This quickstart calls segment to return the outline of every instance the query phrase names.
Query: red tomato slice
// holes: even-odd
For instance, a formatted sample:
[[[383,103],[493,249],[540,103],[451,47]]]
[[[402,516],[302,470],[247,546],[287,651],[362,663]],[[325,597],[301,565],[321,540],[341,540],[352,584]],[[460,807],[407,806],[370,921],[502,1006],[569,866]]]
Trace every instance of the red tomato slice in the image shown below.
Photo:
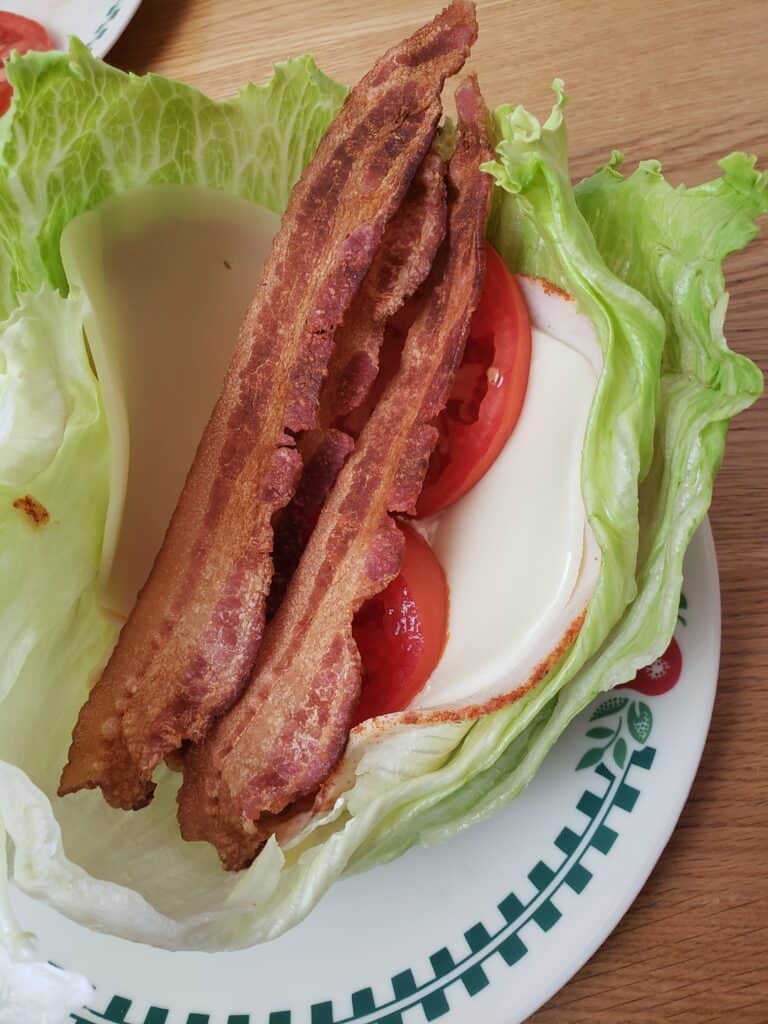
[[[4,114],[8,109],[10,105],[12,96],[12,88],[10,84],[6,79],[4,69],[0,69],[0,115]]]
[[[447,583],[443,569],[427,542],[410,526],[399,523],[406,540],[401,573],[378,595],[366,602],[354,620],[353,633],[361,655],[363,670],[362,692],[354,724],[381,715],[405,709],[421,690],[441,658],[447,637],[449,600]]]
[[[33,20],[20,15],[5,11],[0,11],[0,59],[6,59],[14,49],[21,53],[31,50],[47,50],[53,48],[53,44],[45,28],[37,22]]]
[[[45,51],[55,48],[53,43],[44,27],[34,20],[6,11],[0,11],[0,62],[4,62],[14,50],[21,55],[30,51]],[[6,78],[4,66],[0,70],[0,114],[4,113],[9,107],[12,95],[12,88]]]
[[[440,435],[417,507],[418,517],[435,514],[458,500],[483,477],[500,453],[513,430],[521,412],[527,387],[531,355],[531,327],[527,308],[521,289],[501,258],[491,246],[486,244],[486,273],[483,293],[472,322],[463,360],[446,407],[439,420]]]

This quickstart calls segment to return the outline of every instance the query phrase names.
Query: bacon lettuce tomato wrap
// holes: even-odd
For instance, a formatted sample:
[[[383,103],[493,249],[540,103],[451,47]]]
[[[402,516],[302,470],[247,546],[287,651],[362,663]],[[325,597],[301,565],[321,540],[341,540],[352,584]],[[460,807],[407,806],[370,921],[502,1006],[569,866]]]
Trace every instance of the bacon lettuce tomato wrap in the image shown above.
[[[170,949],[234,949],[273,938],[300,921],[340,876],[387,861],[420,841],[440,839],[501,807],[525,787],[568,722],[599,693],[628,680],[666,648],[676,619],[685,549],[709,504],[730,418],[757,398],[763,382],[754,364],[728,350],[722,328],[727,304],[721,261],[755,236],[755,219],[768,209],[768,181],[741,152],[723,159],[719,178],[694,188],[671,188],[654,161],[623,177],[619,157],[574,188],[569,177],[563,88],[556,83],[556,105],[544,125],[519,106],[495,111],[495,159],[484,167],[495,183],[487,239],[516,274],[543,279],[573,299],[598,348],[597,373],[577,469],[581,498],[599,556],[580,628],[527,690],[496,681],[482,692],[504,698],[481,706],[464,693],[450,703],[451,715],[403,715],[354,730],[339,768],[289,839],[272,837],[247,871],[226,875],[210,846],[182,841],[176,821],[177,776],[163,767],[153,804],[135,815],[114,811],[93,791],[62,799],[55,795],[77,713],[115,643],[119,626],[103,598],[105,534],[115,483],[116,438],[109,433],[109,382],[95,376],[82,330],[92,312],[88,292],[62,262],[61,237],[75,219],[107,200],[150,185],[206,187],[278,213],[346,94],[305,56],[278,66],[270,82],[218,103],[183,85],[153,76],[137,78],[107,67],[74,41],[68,54],[33,54],[10,62],[14,106],[0,124],[0,616],[0,830],[4,838],[0,908],[0,1021],[24,1022],[76,1008],[88,997],[84,979],[37,961],[33,939],[14,917],[5,895],[10,882],[86,926]]]

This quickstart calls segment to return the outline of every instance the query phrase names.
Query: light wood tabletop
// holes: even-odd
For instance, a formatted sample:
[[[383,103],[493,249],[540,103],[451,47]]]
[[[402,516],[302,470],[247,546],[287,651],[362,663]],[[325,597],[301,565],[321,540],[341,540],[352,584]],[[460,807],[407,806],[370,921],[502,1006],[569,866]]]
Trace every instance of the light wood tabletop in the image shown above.
[[[657,1021],[763,1023],[768,1019],[768,547],[766,536],[768,501],[768,404],[764,400],[734,423],[711,514],[720,565],[723,609],[723,649],[719,691],[710,735],[697,780],[673,838],[635,904],[605,944],[571,982],[531,1019],[537,1024],[637,1024]],[[551,78],[563,76],[572,102],[568,112],[574,177],[589,173],[617,147],[631,160],[657,156],[674,182],[698,183],[717,174],[716,160],[735,147],[757,153],[763,167],[768,166],[768,52],[768,11],[764,0],[727,4],[709,0],[544,0],[531,4],[480,0],[480,38],[471,57],[489,104],[520,102],[542,115],[549,110]],[[216,98],[229,95],[246,81],[266,78],[273,61],[310,50],[327,74],[354,83],[388,45],[434,14],[441,0],[268,0],[147,0],[108,59],[131,72],[154,71],[189,82]],[[727,327],[732,346],[768,367],[768,240],[761,239],[727,265],[731,304]]]

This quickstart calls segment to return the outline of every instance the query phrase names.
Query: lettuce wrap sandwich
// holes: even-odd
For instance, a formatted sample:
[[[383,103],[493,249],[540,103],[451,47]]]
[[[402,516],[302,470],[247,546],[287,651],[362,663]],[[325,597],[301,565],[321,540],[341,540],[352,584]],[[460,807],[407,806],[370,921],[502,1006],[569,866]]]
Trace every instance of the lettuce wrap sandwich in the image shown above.
[[[652,160],[625,178],[620,155],[576,187],[569,180],[563,85],[544,124],[521,107],[501,106],[487,121],[474,83],[459,86],[457,126],[438,127],[441,78],[458,70],[472,37],[469,7],[455,3],[447,33],[455,54],[434,75],[418,147],[404,131],[373,174],[385,139],[368,130],[390,83],[380,61],[351,99],[305,56],[277,66],[271,80],[220,103],[157,76],[131,77],[104,65],[74,40],[68,54],[29,54],[8,64],[15,101],[0,125],[0,524],[5,596],[0,602],[0,826],[6,839],[3,879],[88,927],[170,949],[230,950],[271,939],[301,921],[335,880],[449,835],[505,805],[528,783],[568,722],[599,693],[625,682],[666,648],[676,620],[685,550],[709,504],[730,418],[759,397],[761,374],[725,344],[723,259],[755,236],[755,219],[768,209],[768,180],[742,152],[724,158],[719,177],[698,187],[673,189]],[[144,586],[174,509],[195,479],[196,445],[227,385],[227,367],[264,263],[281,315],[268,326],[294,360],[280,387],[264,389],[287,438],[272,446],[281,469],[258,494],[264,506],[254,565],[271,579],[255,589],[259,637],[244,637],[237,680],[205,719],[178,726],[179,691],[154,716],[124,688],[87,738],[108,744],[58,796],[75,728],[150,588]],[[349,499],[394,457],[396,426],[405,415],[423,443],[400,499],[382,498],[388,538],[368,592],[356,586],[341,630],[357,682],[329,706],[342,709],[343,728],[303,780],[269,762],[259,776],[247,758],[215,759],[261,722],[252,709],[268,666],[271,687],[292,686],[277,710],[313,709],[302,666],[285,673],[276,654],[306,583],[319,579],[314,557],[352,508],[357,531],[369,505]],[[0,905],[0,1006],[15,1023],[79,1007],[88,996],[83,980],[41,962],[5,898]],[[317,326],[310,373],[304,336],[289,331],[306,294],[318,295],[318,259],[337,243],[341,264],[322,264],[347,297]],[[340,630],[333,564],[292,628],[309,653]],[[386,638],[381,615],[403,613],[405,591],[418,613],[416,655]],[[344,145],[352,167],[342,185],[316,174],[332,145]],[[356,313],[365,321],[368,363],[341,361]],[[167,562],[174,571],[208,557],[206,548],[178,544]],[[263,284],[246,320],[250,345],[263,315]],[[266,769],[279,777],[283,799],[264,798]],[[435,55],[421,53],[396,67],[417,74]],[[410,271],[396,289],[380,286],[406,262]],[[439,385],[427,389],[419,372],[426,358]],[[358,558],[352,541],[344,553],[347,581]],[[186,808],[207,808],[203,823],[183,821]],[[160,650],[178,641],[168,614]],[[300,217],[309,201],[323,204],[323,217]],[[395,228],[403,209],[409,218],[406,245]],[[451,605],[434,614],[435,595],[447,592]],[[214,683],[228,661],[210,658]],[[367,159],[356,164],[353,137]]]

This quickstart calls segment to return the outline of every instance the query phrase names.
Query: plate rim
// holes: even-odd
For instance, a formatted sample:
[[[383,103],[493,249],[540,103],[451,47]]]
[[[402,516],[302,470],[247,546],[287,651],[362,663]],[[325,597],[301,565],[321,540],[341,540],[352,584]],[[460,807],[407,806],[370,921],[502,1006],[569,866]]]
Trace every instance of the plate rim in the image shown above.
[[[707,514],[689,543],[689,548],[698,535],[702,546],[701,558],[708,563],[705,574],[714,596],[713,658],[707,662],[713,678],[707,678],[708,686],[695,749],[691,749],[691,757],[682,773],[687,774],[680,800],[665,806],[662,810],[663,825],[653,833],[653,842],[645,849],[643,859],[633,872],[632,883],[624,888],[616,902],[616,911],[606,917],[601,927],[596,929],[588,941],[579,947],[578,956],[573,958],[555,983],[549,986],[545,995],[536,997],[535,1005],[528,1006],[522,1017],[506,1018],[502,1024],[517,1024],[542,1008],[578,974],[584,966],[604,944],[629,911],[646,884],[672,837],[689,799],[691,790],[697,776],[711,725],[718,685],[722,643],[722,598],[716,548],[710,521]]]
[[[126,29],[141,4],[143,0],[113,0],[102,14],[100,20],[95,28],[91,30],[87,46],[96,57],[103,58],[111,49]]]

